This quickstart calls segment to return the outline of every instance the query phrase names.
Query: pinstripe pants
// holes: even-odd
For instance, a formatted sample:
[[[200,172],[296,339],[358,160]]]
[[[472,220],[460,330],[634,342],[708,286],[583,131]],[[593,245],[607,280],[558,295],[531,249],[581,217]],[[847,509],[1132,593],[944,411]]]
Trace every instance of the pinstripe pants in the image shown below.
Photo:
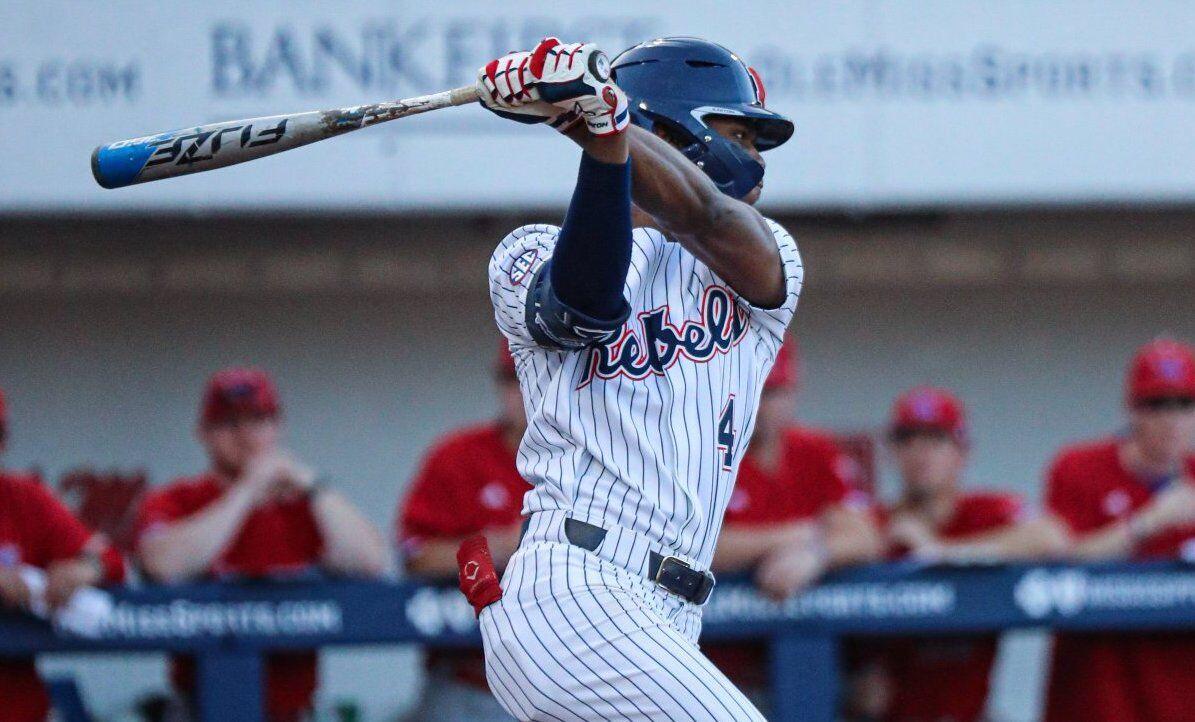
[[[511,560],[503,578],[504,598],[484,610],[480,616],[489,686],[504,709],[519,720],[569,722],[593,720],[712,722],[764,721],[752,703],[699,651],[696,641],[701,628],[699,609],[637,575],[582,549],[562,542],[526,540]]]

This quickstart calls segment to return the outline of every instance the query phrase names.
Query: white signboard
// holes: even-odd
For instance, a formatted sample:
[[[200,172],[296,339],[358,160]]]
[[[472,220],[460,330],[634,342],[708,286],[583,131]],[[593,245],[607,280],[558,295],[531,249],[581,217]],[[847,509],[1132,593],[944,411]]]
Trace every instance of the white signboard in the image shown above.
[[[700,35],[732,47],[759,69],[767,85],[769,106],[793,117],[798,129],[791,143],[769,154],[764,203],[775,209],[959,204],[1195,201],[1195,4],[1176,0],[1025,0],[662,2],[431,2],[427,0],[135,2],[86,3],[55,0],[6,0],[0,14],[0,211],[159,210],[394,210],[493,209],[566,203],[578,152],[548,129],[510,124],[472,105],[401,120],[234,168],[117,190],[101,190],[89,175],[90,151],[102,143],[201,123],[365,103],[432,92],[468,83],[484,60],[549,35],[598,42],[613,52],[642,39],[668,34]]]

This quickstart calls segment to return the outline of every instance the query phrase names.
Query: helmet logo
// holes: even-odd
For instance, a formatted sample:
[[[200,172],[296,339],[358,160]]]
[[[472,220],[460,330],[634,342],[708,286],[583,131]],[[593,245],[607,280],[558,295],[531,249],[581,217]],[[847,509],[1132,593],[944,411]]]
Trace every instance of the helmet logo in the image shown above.
[[[756,97],[759,105],[762,107],[766,105],[766,90],[764,84],[760,75],[755,68],[748,66],[747,71],[753,83]]]
[[[911,406],[914,416],[920,421],[926,422],[934,420],[937,410],[937,400],[932,394],[920,394],[912,400]]]
[[[716,106],[701,106],[691,110],[690,115],[701,124],[708,127],[704,120],[705,116],[710,115],[720,115],[744,117],[745,113],[741,110]]]
[[[1156,360],[1156,366],[1158,374],[1165,380],[1172,383],[1181,380],[1183,369],[1182,359],[1169,357],[1163,357]]]

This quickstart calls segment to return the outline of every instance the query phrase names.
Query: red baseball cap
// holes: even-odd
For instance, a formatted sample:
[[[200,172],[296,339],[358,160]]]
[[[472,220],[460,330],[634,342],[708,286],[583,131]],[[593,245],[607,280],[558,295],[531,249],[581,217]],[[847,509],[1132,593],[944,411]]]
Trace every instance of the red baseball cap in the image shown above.
[[[219,371],[211,376],[205,389],[201,412],[201,423],[206,426],[231,420],[242,415],[277,417],[280,413],[280,405],[277,391],[271,379],[265,372],[250,368],[230,368]]]
[[[789,336],[783,344],[778,352],[774,365],[764,384],[764,389],[769,390],[789,388],[797,385],[799,378],[799,359],[797,342]]]
[[[1171,339],[1158,339],[1145,345],[1138,350],[1129,367],[1126,382],[1126,400],[1131,405],[1144,400],[1171,397],[1186,397],[1195,398],[1195,350],[1190,345]]]
[[[893,407],[890,424],[890,434],[924,431],[942,432],[952,436],[961,443],[966,443],[968,439],[964,406],[957,396],[945,389],[928,386],[920,386],[907,391],[896,399]]]
[[[499,342],[493,365],[493,371],[496,377],[503,380],[513,380],[517,379],[516,366],[507,341],[503,339]]]

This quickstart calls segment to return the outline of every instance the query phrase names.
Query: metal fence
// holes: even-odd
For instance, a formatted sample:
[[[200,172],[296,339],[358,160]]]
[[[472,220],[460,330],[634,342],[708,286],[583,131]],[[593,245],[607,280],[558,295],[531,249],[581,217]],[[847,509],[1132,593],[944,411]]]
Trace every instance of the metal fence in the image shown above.
[[[908,564],[881,565],[838,572],[811,590],[778,604],[760,597],[744,579],[723,580],[706,609],[703,640],[760,639],[770,642],[775,721],[834,720],[839,694],[839,653],[842,637],[993,632],[1022,626],[1066,630],[1134,630],[1195,629],[1195,569],[1179,561],[1144,564],[999,566],[919,568]],[[168,587],[158,586],[114,590],[115,611],[96,639],[60,636],[42,621],[13,614],[0,615],[0,656],[16,657],[45,652],[104,653],[153,650],[192,653],[197,661],[198,700],[203,720],[260,720],[262,654],[270,650],[385,643],[450,647],[477,646],[480,640],[472,611],[455,588],[412,583],[316,581],[296,583],[266,582]]]

